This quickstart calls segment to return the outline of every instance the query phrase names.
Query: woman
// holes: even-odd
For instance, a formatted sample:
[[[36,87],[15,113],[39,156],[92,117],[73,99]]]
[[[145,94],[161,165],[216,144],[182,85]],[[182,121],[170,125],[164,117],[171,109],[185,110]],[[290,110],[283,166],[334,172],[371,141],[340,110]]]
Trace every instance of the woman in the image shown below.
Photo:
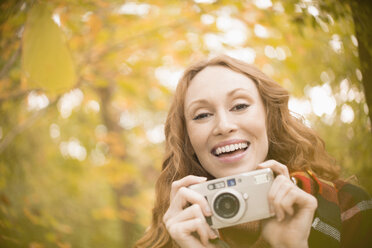
[[[338,168],[327,154],[322,141],[314,132],[289,113],[288,106],[288,92],[260,71],[241,61],[225,56],[221,56],[207,61],[203,61],[191,66],[186,70],[177,87],[165,126],[166,144],[166,155],[161,174],[156,185],[156,199],[151,225],[144,237],[137,242],[136,247],[303,247],[366,247],[372,228],[371,201],[366,193],[359,188],[338,180]],[[262,168],[271,168],[276,175],[268,196],[269,205],[275,214],[274,218],[244,224],[213,231],[204,219],[212,214],[205,197],[188,188],[188,186],[209,180]],[[297,185],[291,181],[290,176],[296,178]]]

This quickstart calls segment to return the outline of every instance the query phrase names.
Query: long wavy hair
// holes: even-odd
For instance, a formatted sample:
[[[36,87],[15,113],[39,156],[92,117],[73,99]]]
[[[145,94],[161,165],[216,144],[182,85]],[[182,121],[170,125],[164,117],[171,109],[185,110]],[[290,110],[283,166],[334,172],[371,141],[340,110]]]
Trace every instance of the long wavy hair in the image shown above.
[[[245,75],[253,80],[263,101],[266,110],[267,126],[267,131],[269,142],[269,150],[266,159],[273,159],[287,166],[290,172],[299,171],[310,169],[320,177],[330,181],[339,177],[339,168],[325,150],[324,142],[313,130],[305,125],[303,120],[291,114],[288,108],[289,93],[277,83],[255,67],[236,59],[223,55],[209,60],[205,60],[189,66],[185,71],[177,86],[165,125],[166,149],[165,159],[162,165],[162,171],[156,183],[156,199],[152,214],[152,223],[142,238],[137,242],[135,247],[178,247],[169,235],[162,220],[163,216],[168,208],[171,185],[173,181],[180,179],[190,174],[212,178],[203,168],[200,164],[193,149],[187,133],[184,112],[184,104],[186,92],[191,81],[195,75],[208,66],[223,66]]]

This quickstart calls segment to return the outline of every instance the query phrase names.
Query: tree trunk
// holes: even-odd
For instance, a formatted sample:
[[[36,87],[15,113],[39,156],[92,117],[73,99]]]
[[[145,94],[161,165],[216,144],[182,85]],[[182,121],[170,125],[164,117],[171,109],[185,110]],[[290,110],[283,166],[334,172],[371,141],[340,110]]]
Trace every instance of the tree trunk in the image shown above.
[[[97,91],[101,101],[101,112],[102,118],[104,123],[107,128],[108,133],[112,134],[116,137],[121,137],[122,128],[118,125],[118,121],[114,112],[111,106],[111,102],[113,91],[113,84],[106,87],[98,88]],[[134,197],[138,191],[135,183],[131,182],[127,183],[123,182],[119,187],[113,187],[112,189],[116,198],[115,201],[117,205],[118,212],[121,213],[125,212],[135,216],[136,214],[133,209],[129,209],[121,204],[121,199],[124,197]],[[135,240],[136,235],[138,231],[135,223],[125,220],[121,218],[121,231],[124,243],[124,247],[133,247]],[[111,153],[111,155],[116,157],[121,160],[125,160],[125,156],[122,153],[118,154]],[[124,146],[124,142],[119,142],[122,143]]]
[[[372,123],[372,26],[372,2],[369,0],[350,0],[350,6],[351,6],[354,23],[356,36],[358,41],[358,47],[359,55],[361,70],[363,77],[362,81],[364,88],[365,96],[369,111],[369,118]]]

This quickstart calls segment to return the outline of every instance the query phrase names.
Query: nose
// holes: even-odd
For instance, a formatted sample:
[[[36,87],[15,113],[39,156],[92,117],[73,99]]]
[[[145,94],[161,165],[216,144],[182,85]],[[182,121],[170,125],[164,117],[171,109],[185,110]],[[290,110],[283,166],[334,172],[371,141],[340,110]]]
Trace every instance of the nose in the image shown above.
[[[237,130],[237,126],[234,122],[232,118],[228,115],[229,114],[224,112],[222,113],[218,113],[215,119],[215,123],[213,131],[213,135],[224,135],[233,132]]]

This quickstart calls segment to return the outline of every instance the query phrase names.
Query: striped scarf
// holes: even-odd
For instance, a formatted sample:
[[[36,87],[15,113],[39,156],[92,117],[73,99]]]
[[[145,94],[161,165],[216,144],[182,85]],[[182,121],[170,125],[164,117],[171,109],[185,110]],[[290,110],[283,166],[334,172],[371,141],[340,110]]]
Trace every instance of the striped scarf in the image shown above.
[[[317,177],[315,174],[310,171],[304,172],[296,172],[291,175],[297,179],[297,185],[305,191],[315,196],[318,202],[318,207],[315,213],[311,231],[308,242],[310,247],[364,247],[372,247],[372,199],[364,190],[359,187],[341,180],[337,180],[333,182],[326,181]]]

